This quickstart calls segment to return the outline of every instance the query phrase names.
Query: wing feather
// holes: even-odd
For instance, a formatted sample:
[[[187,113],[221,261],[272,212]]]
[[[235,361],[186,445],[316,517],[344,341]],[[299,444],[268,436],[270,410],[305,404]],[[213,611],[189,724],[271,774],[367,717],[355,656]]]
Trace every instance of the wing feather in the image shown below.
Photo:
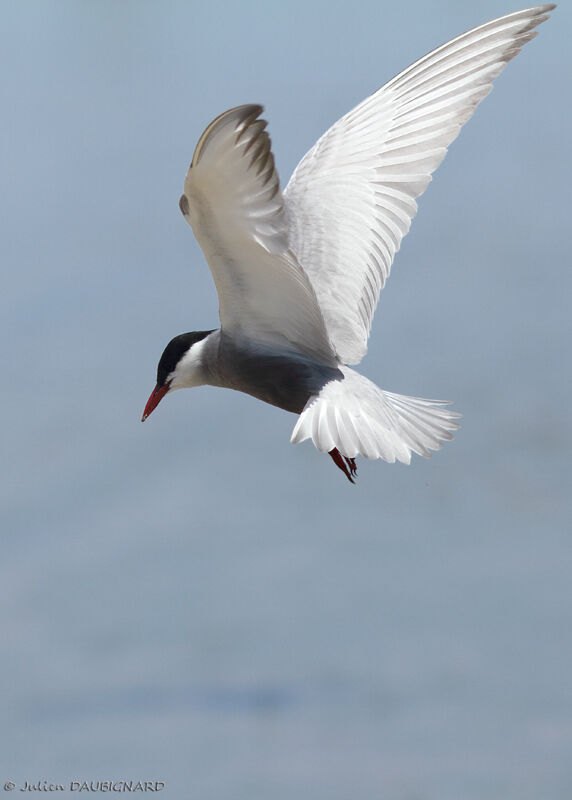
[[[365,353],[374,310],[395,256],[417,210],[416,198],[423,193],[450,145],[482,99],[491,91],[493,81],[525,44],[537,35],[534,28],[547,19],[552,3],[520,11],[489,22],[457,37],[411,65],[334,124],[301,160],[284,193],[289,225],[289,245],[314,286],[332,343],[342,363],[357,363]]]
[[[328,365],[336,362],[312,285],[288,247],[288,228],[284,204],[265,121],[260,118],[262,106],[246,105],[229,110],[215,119],[200,136],[186,179],[179,207],[193,230],[211,269],[219,297],[219,312],[223,331],[259,344],[297,350]]]

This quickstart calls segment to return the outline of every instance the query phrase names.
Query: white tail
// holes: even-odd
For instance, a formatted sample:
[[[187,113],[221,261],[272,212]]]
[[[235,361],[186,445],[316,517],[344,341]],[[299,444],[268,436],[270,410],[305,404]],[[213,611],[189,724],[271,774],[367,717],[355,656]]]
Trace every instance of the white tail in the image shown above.
[[[310,398],[295,425],[291,439],[292,444],[311,438],[318,451],[328,452],[336,447],[344,457],[351,458],[362,455],[370,459],[380,458],[391,463],[397,461],[409,464],[412,452],[428,457],[431,450],[440,449],[442,441],[453,439],[452,432],[460,427],[455,421],[460,415],[447,409],[448,402],[410,397],[383,391],[365,377],[345,366],[339,366],[345,379],[329,381],[318,394]]]

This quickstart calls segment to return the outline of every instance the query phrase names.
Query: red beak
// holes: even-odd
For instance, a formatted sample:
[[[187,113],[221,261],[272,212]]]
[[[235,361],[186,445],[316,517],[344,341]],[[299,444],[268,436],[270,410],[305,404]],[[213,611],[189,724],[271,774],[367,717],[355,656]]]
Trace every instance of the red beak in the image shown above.
[[[151,394],[148,400],[143,413],[141,421],[145,421],[168,391],[171,384],[167,383],[161,386],[157,385]]]

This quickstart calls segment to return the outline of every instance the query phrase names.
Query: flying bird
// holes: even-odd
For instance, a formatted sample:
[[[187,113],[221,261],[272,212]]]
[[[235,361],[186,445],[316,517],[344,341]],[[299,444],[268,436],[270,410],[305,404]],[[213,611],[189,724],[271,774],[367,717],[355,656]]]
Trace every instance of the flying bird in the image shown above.
[[[503,16],[460,35],[414,63],[336,122],[302,159],[282,192],[261,105],[241,105],[218,116],[200,136],[185,181],[179,208],[193,230],[211,270],[219,298],[220,328],[177,335],[166,347],[158,364],[156,385],[141,417],[145,420],[169,391],[208,384],[241,391],[299,416],[290,439],[294,444],[310,438],[318,450],[328,454],[352,483],[356,477],[356,456],[409,463],[413,452],[427,457],[459,427],[447,402],[410,397],[385,391],[351,368],[365,355],[374,310],[396,254],[417,210],[416,200],[424,191],[451,144],[508,62],[536,35],[535,29],[555,6],[549,3]]]

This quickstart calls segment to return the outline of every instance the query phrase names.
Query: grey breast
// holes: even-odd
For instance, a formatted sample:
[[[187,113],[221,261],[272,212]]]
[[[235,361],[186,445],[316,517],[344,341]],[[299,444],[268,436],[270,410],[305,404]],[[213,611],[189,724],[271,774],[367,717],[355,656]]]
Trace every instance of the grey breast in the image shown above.
[[[343,380],[343,375],[339,369],[321,364],[294,350],[276,350],[247,343],[239,344],[223,335],[220,342],[218,356],[218,368],[222,385],[251,395],[270,404],[294,413],[301,413],[308,399],[319,392],[326,383],[332,380]]]

